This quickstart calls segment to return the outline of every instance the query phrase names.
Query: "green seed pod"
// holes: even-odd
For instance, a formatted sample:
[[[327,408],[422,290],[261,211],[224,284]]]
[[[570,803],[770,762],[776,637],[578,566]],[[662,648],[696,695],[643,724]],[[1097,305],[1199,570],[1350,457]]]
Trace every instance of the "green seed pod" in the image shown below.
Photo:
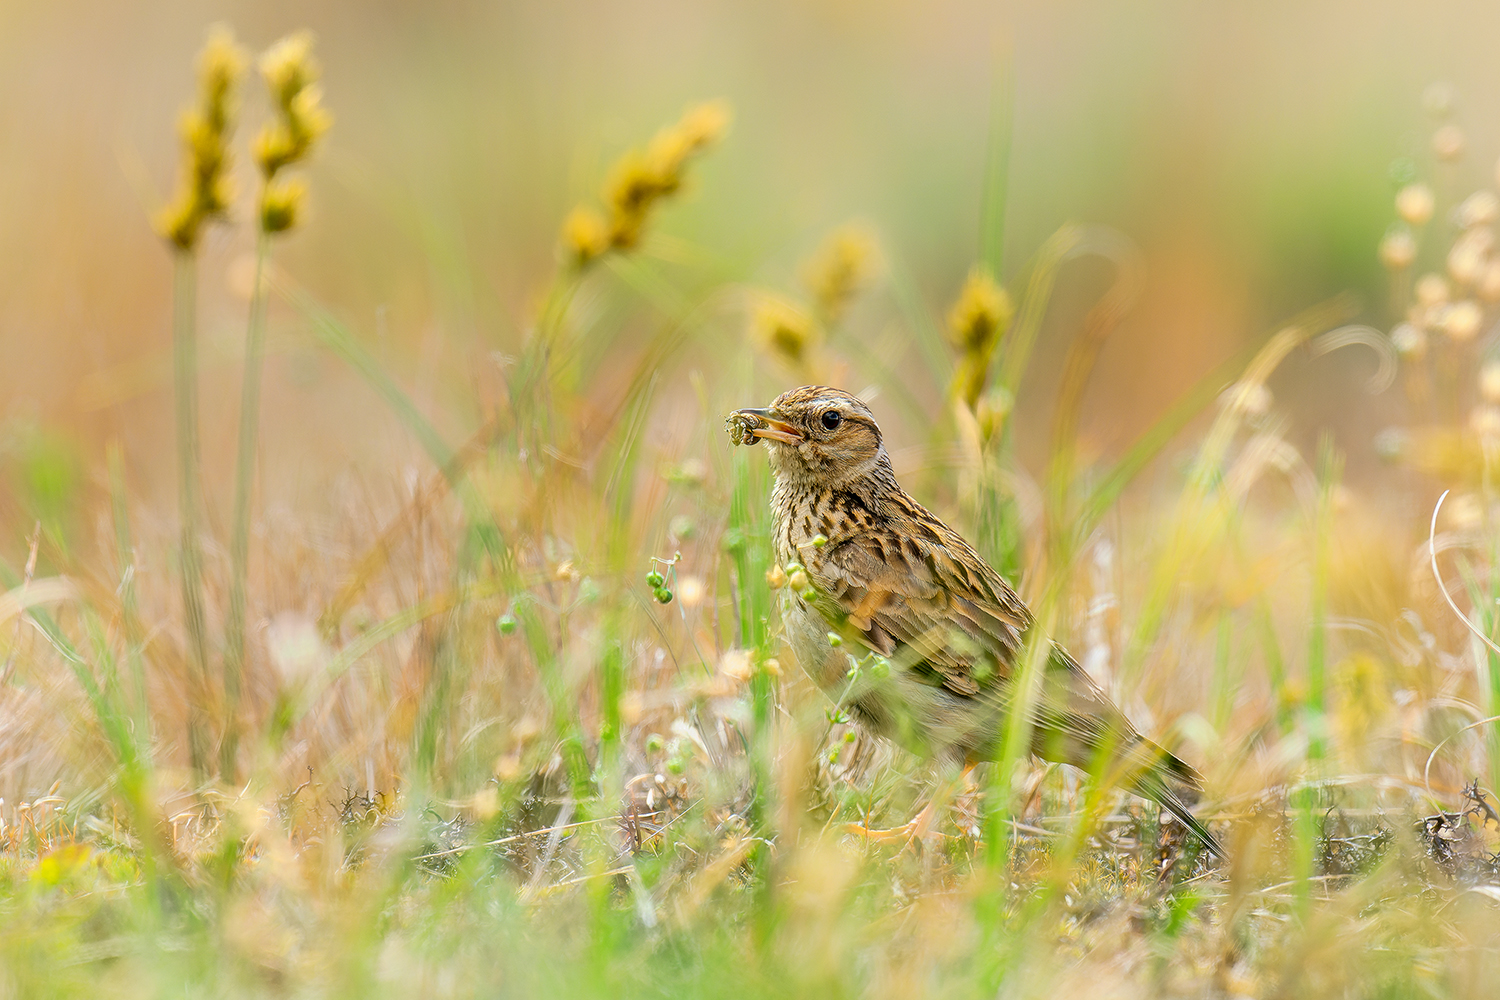
[[[673,598],[673,591],[664,587],[658,587],[655,592],[655,598],[663,605],[670,603]]]
[[[511,635],[516,631],[518,623],[514,616],[508,613],[500,616],[496,621],[496,626],[499,632],[503,635]]]
[[[660,752],[664,746],[664,741],[662,735],[655,733],[651,733],[647,738],[645,746],[648,751],[654,753]]]
[[[837,633],[829,632],[826,636],[831,647],[838,647],[842,646],[843,642],[842,638]]]
[[[824,535],[822,533],[815,535],[812,541],[813,546],[820,549],[824,547],[828,544],[828,538]]]
[[[653,588],[659,588],[663,586],[664,582],[664,578],[662,574],[653,570],[646,575],[646,581],[648,585]]]

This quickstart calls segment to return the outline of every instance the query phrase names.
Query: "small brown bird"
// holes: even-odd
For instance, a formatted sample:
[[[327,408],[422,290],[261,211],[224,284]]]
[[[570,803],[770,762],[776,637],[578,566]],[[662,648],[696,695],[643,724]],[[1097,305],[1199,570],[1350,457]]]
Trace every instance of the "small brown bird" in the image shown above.
[[[776,558],[782,566],[800,566],[809,583],[784,589],[781,609],[788,642],[811,677],[865,726],[919,754],[967,766],[993,757],[1001,747],[1032,615],[1015,591],[959,534],[911,498],[898,484],[873,413],[858,397],[831,387],[805,386],[785,392],[767,408],[738,410],[727,421],[735,443],[767,442],[775,480],[772,501]],[[1171,811],[1218,857],[1224,851],[1188,808],[1202,790],[1202,777],[1181,759],[1142,737],[1066,651],[1053,642],[1033,716],[1031,752],[1044,759],[1094,769]],[[850,678],[850,651],[858,657],[876,654],[883,669],[860,670]]]

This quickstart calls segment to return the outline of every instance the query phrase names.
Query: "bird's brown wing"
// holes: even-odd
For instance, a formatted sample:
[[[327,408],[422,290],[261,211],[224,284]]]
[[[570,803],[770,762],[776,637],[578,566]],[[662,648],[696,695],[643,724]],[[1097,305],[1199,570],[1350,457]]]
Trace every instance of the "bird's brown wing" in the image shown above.
[[[1012,678],[1031,615],[1018,596],[963,539],[913,503],[922,518],[896,528],[870,529],[829,547],[807,563],[819,592],[814,603],[832,627],[909,669],[927,675],[957,695],[982,697]],[[1032,750],[1041,756],[1087,769],[1107,764],[1108,775],[1137,793],[1155,799],[1188,825],[1216,855],[1224,851],[1188,808],[1203,785],[1200,776],[1183,761],[1141,736],[1065,650],[1052,644],[1035,710]]]
[[[933,679],[958,694],[973,696],[1010,677],[1023,632],[1031,625],[1031,616],[1014,591],[967,544],[925,511],[926,518],[916,525],[866,531],[829,548],[811,569],[820,594],[817,606],[834,626],[885,656],[899,659],[906,668],[932,673]]]

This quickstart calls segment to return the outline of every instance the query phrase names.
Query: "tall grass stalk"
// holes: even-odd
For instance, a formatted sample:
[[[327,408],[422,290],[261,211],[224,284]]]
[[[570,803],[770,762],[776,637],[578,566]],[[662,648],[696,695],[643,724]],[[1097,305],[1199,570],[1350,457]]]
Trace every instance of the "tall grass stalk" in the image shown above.
[[[211,755],[211,734],[208,707],[208,657],[199,529],[201,460],[198,429],[198,416],[196,320],[196,254],[190,250],[178,250],[174,255],[173,346],[178,458],[180,541],[179,546],[179,566],[186,639],[186,660],[189,673],[188,742],[192,768],[200,777],[206,775]]]
[[[1301,726],[1307,743],[1305,781],[1291,793],[1293,846],[1292,866],[1298,915],[1306,921],[1311,912],[1312,879],[1316,870],[1321,827],[1322,779],[1327,752],[1326,678],[1328,581],[1335,492],[1338,483],[1340,463],[1330,438],[1324,435],[1320,441],[1317,465],[1318,483],[1317,505],[1311,527],[1312,568],[1309,607],[1310,624],[1307,655],[1306,700],[1302,710]]]
[[[1497,632],[1500,628],[1500,614],[1496,614],[1493,609],[1500,609],[1500,533],[1491,522],[1490,530],[1491,539],[1488,605],[1492,612],[1488,616],[1486,632],[1494,642],[1498,639]],[[1485,715],[1491,717],[1500,715],[1500,657],[1487,645],[1478,652],[1487,667],[1482,688],[1486,698]],[[1492,790],[1500,791],[1500,724],[1487,726],[1490,777]]]
[[[994,63],[984,185],[981,197],[981,259],[997,281],[1003,279],[1003,251],[1015,103],[1013,47],[1008,38],[1003,37],[996,40],[993,57]]]
[[[118,587],[121,623],[127,648],[127,657],[132,686],[132,722],[137,740],[143,745],[149,742],[150,712],[142,647],[138,640],[139,622],[135,558],[131,535],[128,502],[121,449],[117,443],[110,446],[107,457],[113,527],[120,580]]]
[[[1335,498],[1342,463],[1335,451],[1331,438],[1325,435],[1320,442],[1318,462],[1318,503],[1313,530],[1313,566],[1308,657],[1307,723],[1310,730],[1308,756],[1311,761],[1321,761],[1326,755],[1326,699],[1328,594]]]
[[[234,779],[239,734],[238,713],[245,660],[249,531],[258,433],[267,301],[264,277],[270,250],[270,234],[262,229],[258,235],[244,359],[231,538],[231,575],[225,634],[225,646],[223,666],[224,716],[219,765],[221,773],[226,779]]]

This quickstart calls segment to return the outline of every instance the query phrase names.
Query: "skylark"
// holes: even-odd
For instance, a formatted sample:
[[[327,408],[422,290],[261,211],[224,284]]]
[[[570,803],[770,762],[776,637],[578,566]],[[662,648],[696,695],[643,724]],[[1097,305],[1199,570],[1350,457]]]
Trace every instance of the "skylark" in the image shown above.
[[[959,534],[909,496],[898,483],[872,411],[857,397],[832,387],[806,386],[787,391],[766,408],[738,410],[727,422],[735,443],[767,442],[775,480],[772,498],[777,563],[793,567],[794,585],[783,590],[782,611],[787,639],[807,673],[861,724],[919,754],[966,767],[994,757],[1002,744],[1033,616],[1011,586]],[[1192,767],[1141,735],[1063,648],[1051,642],[1032,720],[1031,752],[1044,759],[1093,770],[1168,809],[1217,856],[1224,851],[1188,808],[1202,790],[1202,779]],[[850,672],[851,655],[878,658],[882,668]],[[799,567],[807,582],[794,579]]]

